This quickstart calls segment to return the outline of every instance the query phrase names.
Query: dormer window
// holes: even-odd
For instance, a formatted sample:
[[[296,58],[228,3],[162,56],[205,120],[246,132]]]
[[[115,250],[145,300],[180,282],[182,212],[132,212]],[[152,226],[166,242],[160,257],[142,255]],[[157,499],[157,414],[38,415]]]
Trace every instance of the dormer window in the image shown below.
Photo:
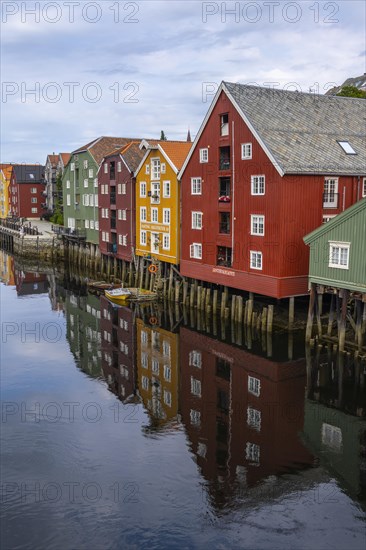
[[[355,150],[353,148],[348,141],[338,141],[338,143],[342,148],[344,152],[348,155],[355,155],[357,154]]]
[[[220,135],[223,136],[227,136],[229,133],[229,128],[228,115],[227,113],[225,114],[220,115]]]
[[[158,158],[153,158],[155,159],[151,159],[151,178],[154,180],[159,180],[160,178],[160,159]]]

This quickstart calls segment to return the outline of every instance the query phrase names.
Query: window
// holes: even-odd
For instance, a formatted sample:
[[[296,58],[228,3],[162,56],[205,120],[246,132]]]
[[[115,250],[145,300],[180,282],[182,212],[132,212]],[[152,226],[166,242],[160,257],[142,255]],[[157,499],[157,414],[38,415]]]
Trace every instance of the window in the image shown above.
[[[165,163],[161,163],[161,173],[164,174],[166,173],[166,165]]]
[[[142,352],[141,355],[141,361],[142,367],[147,368],[148,368],[148,354],[146,352]]]
[[[330,246],[329,253],[329,267],[345,269],[349,269],[349,257],[350,243],[334,242],[330,242],[329,245]]]
[[[163,184],[163,197],[165,198],[169,198],[170,196],[170,181],[164,181]]]
[[[75,163],[71,163],[70,168],[71,171],[73,172],[75,169]]]
[[[164,234],[163,237],[163,249],[165,250],[169,250],[170,248],[170,235],[166,234]]]
[[[258,251],[250,251],[250,267],[253,269],[262,270],[262,252]]]
[[[94,204],[97,208],[98,206],[98,196],[96,193],[94,196]]]
[[[218,246],[217,249],[217,259],[216,264],[220,266],[231,267],[232,263],[232,250],[230,247]]]
[[[118,212],[118,219],[120,220],[124,220],[124,222],[127,218],[127,210],[125,209],[119,209]]]
[[[127,188],[126,183],[122,183],[121,186],[121,190],[122,194],[126,195],[124,194],[126,194],[126,190]]]
[[[196,396],[197,397],[201,397],[201,381],[196,379],[195,378],[191,376],[191,394]]]
[[[195,177],[197,178],[191,178],[191,194],[194,195],[201,195],[202,191],[202,181],[200,177]]]
[[[203,367],[202,366],[202,354],[201,352],[196,350],[192,350],[189,354],[189,365],[192,366],[199,368]]]
[[[164,365],[164,380],[168,382],[171,382],[171,369],[168,365]]]
[[[146,182],[140,182],[140,197],[146,197]]]
[[[346,154],[349,155],[355,155],[357,154],[355,150],[353,148],[348,141],[338,141],[338,143]]]
[[[362,197],[366,197],[366,178],[363,178],[362,194]]]
[[[229,133],[229,126],[228,115],[227,113],[225,114],[220,115],[220,135],[223,136],[227,136]]]
[[[147,211],[146,207],[140,207],[140,221],[146,221],[147,219]]]
[[[200,411],[194,410],[195,409],[190,409],[190,422],[192,425],[199,426],[201,422],[201,415]]]
[[[31,188],[31,194],[36,194],[37,192],[37,188],[33,188],[35,187]]]
[[[230,177],[220,177],[219,180],[219,189],[218,191],[219,195],[219,199],[218,197],[219,202],[230,202],[231,200],[231,181]]]
[[[202,212],[192,211],[192,229],[196,229],[201,230],[202,228]]]
[[[159,361],[156,359],[152,359],[152,371],[155,375],[159,375]]]
[[[260,431],[261,427],[261,411],[259,411],[255,409],[250,406],[248,406],[247,411],[247,424],[252,428],[258,431]]]
[[[89,220],[86,219],[84,223],[85,228],[88,229],[89,229]]]
[[[155,182],[151,184],[151,202],[154,203],[159,204],[160,202],[160,184]]]
[[[169,357],[170,357],[171,353],[171,348],[169,343],[164,340],[163,343],[163,355]]]
[[[259,464],[260,460],[260,449],[259,445],[253,443],[247,442],[246,447],[246,460],[247,460],[254,463]]]
[[[229,234],[230,232],[231,227],[230,218],[230,213],[226,212],[220,212],[219,215],[219,233],[224,234]]]
[[[160,163],[160,159],[158,158],[154,158],[152,159],[151,160],[151,178],[154,180],[159,180],[160,178],[160,168],[161,170]]]
[[[148,333],[146,331],[142,330],[141,333],[141,342],[143,345],[147,345],[148,343]]]
[[[127,235],[119,235],[119,244],[123,246],[127,246]]]
[[[164,389],[164,402],[167,406],[171,407],[172,401],[171,392]]]
[[[265,193],[265,177],[266,176],[263,175],[259,176],[251,176],[251,194],[254,195],[264,195]]]
[[[324,181],[323,205],[324,208],[338,208],[338,178],[326,178]]]
[[[170,223],[170,209],[168,208],[164,208],[163,211],[163,223],[167,225],[171,224]]]
[[[248,392],[258,397],[260,396],[260,389],[261,385],[260,380],[254,377],[250,376],[248,376]]]
[[[158,208],[151,208],[151,221],[154,222],[158,222]]]
[[[322,440],[322,444],[327,446],[335,450],[341,450],[342,446],[342,432],[340,428],[323,422],[321,432]]]
[[[207,163],[208,161],[208,148],[201,148],[199,151],[199,155],[200,163]]]
[[[37,197],[32,197],[31,199],[31,203],[35,204],[36,202],[37,204]]]
[[[89,196],[89,206],[94,206],[94,196],[95,195],[91,194]]]
[[[93,178],[94,177],[94,173],[93,169],[89,169],[89,178]]]
[[[151,165],[147,164],[145,166],[145,174],[150,174],[150,166]]]
[[[122,171],[122,164],[120,160],[117,164],[117,171],[120,172]]]
[[[94,188],[97,188],[98,186],[98,178],[94,178]]]
[[[202,259],[202,244],[198,243],[194,243],[190,245],[190,257],[193,258],[198,259]]]
[[[104,166],[104,173],[107,174],[108,174],[108,163],[105,163]]]
[[[89,183],[87,178],[85,179],[84,180],[84,188],[88,187],[88,183]]]
[[[148,391],[149,387],[149,378],[145,376],[142,376],[142,388],[146,391]]]
[[[242,144],[241,145],[241,158],[244,160],[253,158],[252,157],[252,143],[244,143]]]
[[[145,230],[142,230],[140,233],[140,244],[144,246],[146,246],[147,242],[147,234]]]
[[[67,180],[66,183],[66,188],[69,189],[70,189],[70,180]]]
[[[32,208],[31,211],[34,215],[35,214],[38,212],[37,208]]]
[[[71,196],[72,195],[68,194],[66,196],[66,202],[67,206],[70,206],[71,204]]]
[[[327,223],[328,222],[333,218],[336,216],[334,215],[325,215],[327,216],[323,216],[323,223]]]
[[[99,222],[95,221],[94,223],[94,220],[90,220],[90,229],[94,229],[98,230],[99,228]]]
[[[89,161],[85,160],[83,162],[83,168],[86,169],[88,168],[88,162]]]
[[[264,234],[264,216],[262,215],[251,215],[251,234],[254,235],[259,235],[263,236]]]
[[[230,149],[229,145],[224,147],[220,147],[219,150],[219,170],[230,170]]]

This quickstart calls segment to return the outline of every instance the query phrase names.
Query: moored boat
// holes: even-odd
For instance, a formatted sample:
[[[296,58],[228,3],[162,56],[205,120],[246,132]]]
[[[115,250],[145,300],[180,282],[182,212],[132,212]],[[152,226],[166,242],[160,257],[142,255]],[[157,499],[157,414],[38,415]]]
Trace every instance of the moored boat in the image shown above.
[[[108,299],[114,303],[119,305],[123,305],[127,304],[131,297],[131,293],[129,290],[121,288],[117,288],[119,289],[105,290],[105,295]]]

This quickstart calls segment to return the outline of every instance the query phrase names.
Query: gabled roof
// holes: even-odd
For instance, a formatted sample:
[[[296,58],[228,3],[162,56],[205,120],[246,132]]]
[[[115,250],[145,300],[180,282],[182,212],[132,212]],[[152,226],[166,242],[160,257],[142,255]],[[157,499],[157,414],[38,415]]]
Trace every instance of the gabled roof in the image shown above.
[[[128,168],[131,172],[135,172],[136,169],[140,163],[145,154],[145,150],[140,149],[140,142],[132,142],[121,151],[121,156]]]
[[[107,154],[111,154],[114,149],[117,150],[126,145],[130,142],[135,140],[140,141],[140,138],[134,138],[108,137],[102,136],[72,152],[73,155],[79,153],[87,151],[90,153],[98,165],[100,165],[101,161]]]
[[[0,171],[1,169],[3,173],[6,180],[6,181],[10,181],[12,172],[13,170],[13,165],[9,164],[0,164]]]
[[[46,163],[49,159],[49,163],[50,162],[52,167],[56,168],[58,163],[59,157],[60,156],[55,154],[51,154],[47,156],[47,159]]]
[[[221,93],[225,93],[280,174],[364,175],[366,171],[366,104],[364,99],[320,95],[222,82],[208,111],[194,142],[191,152],[182,169],[180,177],[183,173],[190,157],[194,150],[213,109]],[[345,153],[338,141],[348,141],[357,154],[351,155]]]
[[[318,238],[323,235],[330,232],[334,228],[338,226],[351,217],[364,211],[366,215],[366,198],[363,198],[357,202],[343,212],[337,215],[333,218],[308,234],[303,238],[306,245],[310,244]],[[365,228],[365,235],[366,233],[366,226]],[[365,224],[366,222],[366,216],[365,218]]]
[[[71,154],[69,153],[60,153],[59,156],[61,159],[64,166],[66,166],[69,161],[71,157]]]
[[[44,174],[44,166],[38,164],[34,165],[28,164],[20,164],[18,165],[14,164],[13,168],[15,175],[17,184],[28,183],[38,183],[43,182]]]
[[[149,154],[155,150],[159,150],[160,151],[175,173],[177,174],[182,166],[193,144],[185,141],[181,141],[159,140],[155,144],[150,146],[146,151],[140,163],[135,172],[135,176],[137,175]]]

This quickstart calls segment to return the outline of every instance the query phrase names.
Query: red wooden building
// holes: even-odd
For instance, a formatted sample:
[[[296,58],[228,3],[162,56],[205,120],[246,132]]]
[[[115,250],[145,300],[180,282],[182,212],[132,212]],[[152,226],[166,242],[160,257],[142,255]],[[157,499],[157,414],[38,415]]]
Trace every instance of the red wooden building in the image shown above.
[[[146,147],[142,145],[140,141],[132,141],[117,151],[114,151],[103,159],[98,172],[98,195],[99,217],[99,244],[101,254],[112,255],[121,260],[132,261],[133,257],[133,249],[135,245],[136,220],[135,209],[135,180],[134,173],[146,152]]]
[[[46,210],[46,203],[43,193],[45,189],[44,170],[44,166],[38,164],[34,165],[26,164],[20,164],[18,165],[13,165],[13,173],[9,188],[10,208],[10,215],[31,219],[39,219]]]
[[[361,198],[366,189],[366,152],[364,114],[364,100],[330,96],[320,96],[223,82],[217,92],[179,176],[182,188],[182,244],[180,268],[182,275],[214,283],[278,298],[307,294],[309,253],[302,240],[305,235]]]

